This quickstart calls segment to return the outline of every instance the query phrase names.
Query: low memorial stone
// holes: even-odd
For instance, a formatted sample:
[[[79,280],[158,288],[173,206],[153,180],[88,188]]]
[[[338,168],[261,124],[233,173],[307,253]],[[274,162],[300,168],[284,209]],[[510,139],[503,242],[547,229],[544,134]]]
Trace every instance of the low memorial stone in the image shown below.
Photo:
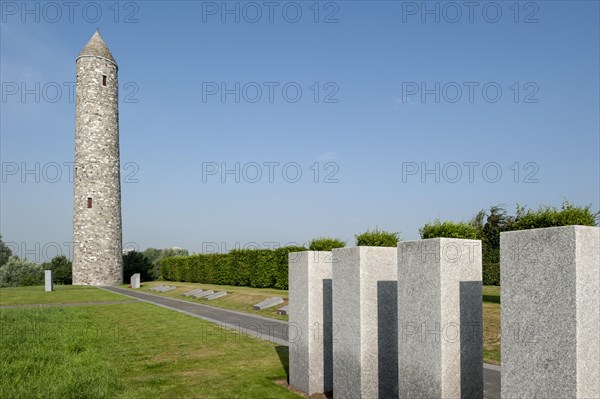
[[[214,294],[214,291],[212,290],[208,290],[197,294],[192,295],[192,297],[196,298],[196,299],[200,298]]]
[[[53,281],[53,271],[51,270],[45,270],[44,277],[45,275],[45,290],[46,292],[50,292],[54,290]]]
[[[288,313],[288,306],[283,306],[277,310],[277,314],[282,315],[287,315]]]
[[[283,303],[284,301],[282,297],[273,297],[268,299],[267,299],[253,306],[254,311],[255,310],[261,310],[278,305]]]
[[[204,290],[200,288],[197,289],[193,290],[182,294],[182,296],[191,296],[202,292]]]
[[[205,297],[205,299],[210,300],[208,301],[220,298],[227,295],[227,292],[225,291],[220,291]]]
[[[130,280],[131,288],[137,289],[140,288],[140,274],[138,273],[132,275]]]

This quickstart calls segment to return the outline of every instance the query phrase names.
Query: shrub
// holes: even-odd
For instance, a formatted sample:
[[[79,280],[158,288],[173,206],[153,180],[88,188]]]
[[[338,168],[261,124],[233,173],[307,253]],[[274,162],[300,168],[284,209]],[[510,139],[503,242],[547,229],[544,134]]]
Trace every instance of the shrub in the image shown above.
[[[150,279],[154,280],[158,280],[162,278],[161,274],[160,263],[161,259],[169,257],[178,256],[186,256],[190,253],[185,249],[175,247],[173,248],[158,249],[156,248],[147,248],[143,253],[148,259],[151,262],[152,266],[149,272]]]
[[[42,269],[40,265],[27,261],[27,259],[20,259],[16,256],[11,256],[6,264],[0,267],[0,287],[5,287],[28,286],[42,284],[44,278]]]
[[[46,262],[41,265],[42,270],[53,270],[53,279],[54,283],[68,285],[72,284],[72,262],[67,259],[64,255],[60,255],[54,257],[50,262]]]
[[[484,264],[482,274],[482,285],[489,285],[500,286],[500,265],[497,263],[491,263],[489,264]]]
[[[151,280],[150,273],[152,265],[148,259],[143,253],[136,251],[130,251],[123,255],[123,277],[124,283],[129,283],[131,276],[136,273],[140,273],[140,277],[141,281],[147,281]]]
[[[0,267],[6,263],[7,263],[12,254],[12,252],[10,248],[2,241],[2,237],[0,234]]]
[[[440,220],[436,220],[431,224],[427,223],[422,228],[418,229],[422,239],[436,238],[440,237],[447,238],[472,239],[480,239],[479,230],[470,223],[446,221],[442,222]]]
[[[275,250],[263,249],[253,249],[233,250],[226,254],[198,254],[187,256],[170,257],[161,259],[159,263],[162,276],[165,280],[171,281],[194,282],[209,284],[219,284],[224,285],[247,286],[259,288],[273,288],[288,289],[288,253],[298,251],[306,251],[305,247],[283,247]]]
[[[309,250],[316,251],[330,251],[335,248],[342,248],[346,246],[346,242],[336,238],[322,237],[312,239],[309,245]]]
[[[513,230],[521,230],[539,228],[575,225],[596,226],[600,215],[600,212],[592,213],[590,209],[591,205],[584,207],[576,206],[568,201],[564,201],[561,206],[561,209],[544,205],[540,206],[537,211],[527,210],[519,205],[517,205],[517,214],[513,226]]]
[[[383,230],[379,230],[377,227],[372,231],[368,230],[361,234],[355,235],[356,241],[356,246],[368,246],[391,247],[396,247],[398,243],[399,239],[399,233],[389,232]]]

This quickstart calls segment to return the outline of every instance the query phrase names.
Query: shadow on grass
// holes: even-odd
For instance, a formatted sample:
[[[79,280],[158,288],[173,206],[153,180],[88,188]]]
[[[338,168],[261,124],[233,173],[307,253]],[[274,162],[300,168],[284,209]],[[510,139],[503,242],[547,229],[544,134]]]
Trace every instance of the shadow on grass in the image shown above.
[[[501,299],[500,296],[494,295],[485,295],[485,294],[481,297],[483,297],[483,301],[486,302],[501,303]]]
[[[286,374],[286,378],[289,384],[289,350],[287,346],[278,345],[275,348],[276,351],[280,361],[284,369]]]

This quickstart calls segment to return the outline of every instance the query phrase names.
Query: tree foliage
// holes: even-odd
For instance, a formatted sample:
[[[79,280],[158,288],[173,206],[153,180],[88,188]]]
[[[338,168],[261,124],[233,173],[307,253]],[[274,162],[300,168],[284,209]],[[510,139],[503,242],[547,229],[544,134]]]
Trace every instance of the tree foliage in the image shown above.
[[[142,253],[137,251],[130,251],[123,255],[123,277],[124,283],[129,283],[130,279],[133,274],[140,273],[141,281],[150,281],[152,278],[150,274],[152,264],[148,258]]]
[[[32,262],[30,262],[26,259],[21,259],[16,256],[11,256],[8,261],[0,267],[0,287],[12,287],[38,285],[43,283],[43,272],[41,266]]]
[[[356,241],[356,246],[367,246],[390,247],[396,247],[398,243],[400,233],[396,232],[390,232],[378,229],[376,226],[372,231],[368,230],[360,234],[355,235]]]
[[[10,248],[2,241],[2,237],[0,234],[0,267],[6,263],[7,263],[12,254],[12,252]]]
[[[72,284],[72,262],[67,259],[65,255],[61,255],[53,257],[50,262],[46,262],[41,265],[42,270],[53,270],[53,279],[54,283],[59,284],[68,285]]]
[[[330,251],[335,248],[342,248],[346,246],[346,242],[336,238],[324,237],[319,237],[312,240],[309,245],[309,250],[316,251]]]

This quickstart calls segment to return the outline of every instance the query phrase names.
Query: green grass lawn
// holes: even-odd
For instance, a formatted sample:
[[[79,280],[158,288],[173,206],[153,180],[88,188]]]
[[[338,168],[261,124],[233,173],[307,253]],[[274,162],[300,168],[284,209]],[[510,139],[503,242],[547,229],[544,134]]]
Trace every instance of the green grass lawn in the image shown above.
[[[288,304],[288,291],[268,288],[255,288],[234,286],[191,283],[157,281],[151,282],[144,282],[139,290],[153,294],[170,297],[213,306],[272,318],[280,320],[288,320],[288,315],[277,315],[277,309]],[[201,288],[206,290],[223,291],[229,292],[227,296],[210,301],[201,298],[197,299],[189,297],[183,297],[182,294],[197,288]],[[284,303],[268,309],[260,310],[256,310],[252,309],[253,305],[274,296],[279,296],[284,299]],[[166,285],[177,286],[177,289],[164,293],[159,293],[154,291],[150,291],[150,288],[159,285]],[[124,288],[129,285],[123,285]]]
[[[38,286],[11,288],[4,288],[0,289],[0,306],[9,305],[42,304],[72,303],[81,302],[116,301],[129,300],[131,298],[89,286],[76,286],[54,285],[55,291],[49,292],[44,292],[44,286]]]
[[[484,286],[482,287],[483,295],[483,301],[485,302],[489,302],[500,303],[500,286]]]
[[[7,398],[169,398],[301,398],[275,382],[286,378],[287,348],[224,330],[211,323],[143,302],[133,302],[129,304],[95,306],[10,309],[0,309],[0,398]]]

